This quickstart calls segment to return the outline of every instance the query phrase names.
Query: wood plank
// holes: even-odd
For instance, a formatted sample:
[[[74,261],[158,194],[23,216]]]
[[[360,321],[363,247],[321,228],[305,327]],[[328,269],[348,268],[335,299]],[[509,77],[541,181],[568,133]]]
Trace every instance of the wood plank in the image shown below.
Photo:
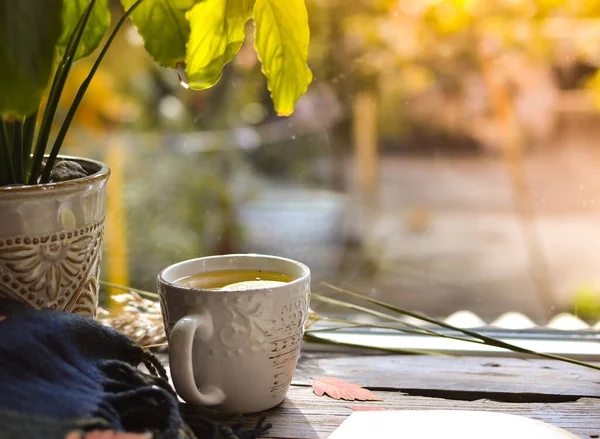
[[[407,396],[399,392],[375,391],[385,401],[372,403],[339,401],[326,397],[316,397],[308,387],[292,386],[285,401],[279,406],[264,413],[273,427],[264,437],[269,438],[292,439],[317,439],[326,438],[353,412],[348,406],[362,406],[366,405],[394,409],[435,409],[491,411],[526,416],[555,425],[586,439],[597,437],[600,433],[600,400],[593,398],[581,398],[574,402],[556,403],[513,403],[497,402],[484,399],[473,401],[459,401],[447,399]],[[256,422],[259,416],[253,415],[245,417],[246,423],[250,425]],[[397,437],[401,437],[400,429]]]
[[[293,382],[294,385],[311,386],[313,377],[332,376],[373,389],[393,389],[416,395],[438,396],[450,391],[459,399],[457,393],[464,393],[463,399],[494,396],[496,400],[515,400],[516,396],[533,402],[546,400],[536,395],[546,395],[549,401],[574,400],[580,397],[593,397],[600,398],[600,372],[575,365],[548,360],[508,358],[464,357],[453,358],[429,356],[414,356],[392,355],[382,356],[344,355],[318,354],[304,354],[299,362]],[[438,395],[431,391],[441,391]]]
[[[492,411],[531,417],[561,427],[585,439],[600,438],[600,373],[577,366],[549,360],[527,360],[511,358],[495,358],[465,357],[453,358],[418,356],[381,355],[355,356],[320,353],[304,353],[287,397],[282,405],[263,413],[274,426],[265,437],[288,439],[314,439],[327,438],[352,412],[349,406],[364,405],[396,409],[443,409]],[[330,375],[371,388],[385,401],[373,403],[337,401],[327,397],[317,397],[309,387],[314,376]],[[255,423],[259,415],[244,417],[248,425]]]

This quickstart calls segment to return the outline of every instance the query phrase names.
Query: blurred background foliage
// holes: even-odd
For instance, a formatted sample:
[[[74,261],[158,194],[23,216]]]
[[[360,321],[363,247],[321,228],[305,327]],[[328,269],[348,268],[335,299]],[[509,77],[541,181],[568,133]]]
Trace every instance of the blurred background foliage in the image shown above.
[[[490,91],[486,90],[485,65],[492,61],[494,72],[510,84],[515,97],[524,99],[543,83],[549,95],[557,95],[556,90],[584,90],[595,104],[598,99],[600,52],[597,44],[600,37],[600,3],[592,0],[355,0],[348,2],[337,0],[308,0],[312,33],[310,60],[317,82],[326,84],[336,92],[334,98],[348,104],[355,92],[365,88],[375,89],[383,102],[379,124],[386,136],[396,139],[398,132],[406,132],[412,118],[433,123],[441,130],[478,136],[455,121],[473,116],[485,118]],[[260,67],[252,50],[252,33],[217,87],[205,92],[189,92],[179,86],[177,75],[156,67],[142,50],[142,41],[132,26],[118,38],[78,115],[79,126],[91,132],[104,132],[106,127],[163,130],[218,130],[244,125],[257,125],[275,118],[259,71]],[[71,101],[77,85],[89,68],[91,59],[77,63],[64,100]],[[450,104],[453,111],[435,111],[439,103]],[[398,118],[408,121],[399,125]]]
[[[248,224],[240,224],[240,212],[259,198],[279,202],[273,188],[345,194],[334,209],[329,202],[329,226],[337,230],[328,245],[335,249],[335,264],[316,262],[313,271],[334,282],[341,279],[391,294],[393,282],[376,277],[381,270],[380,250],[369,241],[372,234],[350,224],[366,212],[385,211],[387,202],[376,208],[369,204],[383,184],[379,169],[375,169],[376,190],[363,178],[358,150],[362,133],[371,131],[378,163],[385,165],[393,157],[478,157],[485,175],[493,157],[506,163],[517,207],[517,215],[523,224],[536,222],[530,192],[519,183],[528,156],[556,144],[564,120],[572,115],[595,122],[600,106],[600,2],[592,0],[307,0],[311,30],[310,61],[315,79],[293,116],[284,120],[275,116],[252,46],[252,33],[233,62],[225,68],[220,84],[202,93],[183,89],[176,74],[155,66],[142,49],[142,42],[133,26],[121,33],[96,76],[75,120],[79,128],[72,131],[67,152],[102,159],[123,175],[110,184],[123,195],[123,206],[108,208],[109,227],[125,230],[106,237],[120,242],[107,244],[104,278],[153,290],[155,273],[166,265],[190,257],[256,248],[248,245]],[[556,285],[552,304],[540,299],[546,312],[577,308],[577,297],[584,297],[587,317],[596,312],[598,295],[592,286],[579,293],[579,285],[600,282],[600,265],[593,279],[583,278]],[[412,233],[419,233],[435,221],[435,207],[418,200],[404,206],[409,212],[399,220]],[[533,313],[538,308],[516,302],[490,303],[472,291],[479,287],[473,283],[460,294],[471,296],[473,307],[493,315],[515,308]],[[431,308],[431,296],[423,296],[413,304],[434,314],[448,314],[469,301],[440,300]],[[69,103],[91,61],[78,61],[63,98]],[[357,110],[358,95],[373,103],[374,128],[360,126],[367,123]],[[531,259],[545,245],[526,233],[522,239]],[[304,197],[289,209],[316,212],[317,194],[309,205]],[[288,242],[273,243],[273,249],[294,256],[294,236]],[[458,267],[448,279],[457,290],[468,267]],[[524,282],[537,277],[523,269]],[[544,264],[533,263],[533,270],[545,271]],[[427,286],[429,272],[418,277]],[[357,214],[356,205],[368,206]],[[533,290],[544,288],[542,279]]]

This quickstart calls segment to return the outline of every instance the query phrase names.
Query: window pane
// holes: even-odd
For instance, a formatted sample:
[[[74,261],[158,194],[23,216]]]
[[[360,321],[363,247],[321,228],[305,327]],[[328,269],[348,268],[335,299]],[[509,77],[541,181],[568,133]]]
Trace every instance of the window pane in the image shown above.
[[[600,318],[600,153],[597,146],[600,97],[600,8],[597,2],[581,0],[426,0],[307,0],[311,27],[310,66],[316,78],[290,118],[276,117],[252,44],[252,27],[238,56],[225,69],[220,83],[209,91],[195,92],[181,88],[177,73],[156,67],[146,54],[133,26],[120,34],[82,104],[65,153],[101,158],[111,166],[103,279],[153,291],[157,272],[166,265],[193,257],[230,252],[256,252],[283,255],[308,263],[314,274],[314,290],[326,292],[323,281],[440,318],[461,310],[471,311],[488,323],[511,311],[521,312],[541,325],[561,311],[573,312],[592,324]],[[66,103],[91,64],[85,60],[76,64],[67,89]]]

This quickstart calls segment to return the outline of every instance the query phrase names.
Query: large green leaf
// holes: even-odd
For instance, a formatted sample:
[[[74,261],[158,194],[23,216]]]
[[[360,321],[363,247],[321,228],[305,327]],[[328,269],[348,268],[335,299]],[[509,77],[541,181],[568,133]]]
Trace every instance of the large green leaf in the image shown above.
[[[96,0],[74,59],[79,59],[89,55],[98,47],[110,25],[111,19],[111,14],[107,0]],[[70,36],[91,0],[66,0],[62,9],[62,31],[57,46],[60,56],[64,54]]]
[[[312,79],[312,74],[307,65],[308,47],[310,35],[306,8],[303,0],[256,0],[254,12],[254,19],[256,27],[255,46],[262,64],[262,70],[267,78],[269,87],[276,111],[280,115],[288,115],[292,113],[297,99],[305,93]]]
[[[187,11],[188,10],[196,3],[197,3],[204,0],[172,0],[173,5],[177,8],[180,9]]]
[[[177,64],[185,59],[185,49],[190,31],[189,24],[185,17],[185,11],[180,8],[182,0],[144,0],[131,16],[132,20],[137,28],[145,43],[146,50],[158,64],[164,67],[175,68]],[[136,0],[120,0],[126,10],[130,7]]]
[[[204,0],[194,5],[186,14],[191,26],[190,39],[187,46],[186,61],[186,72],[189,86],[194,89],[201,90],[212,86],[217,83],[221,76],[224,65],[232,60],[243,44],[245,36],[245,25],[251,18],[255,0]]]
[[[37,110],[43,92],[46,87],[50,77],[55,51],[55,46],[61,31],[61,19],[60,12],[63,0],[0,0],[0,115],[16,115],[23,116]]]

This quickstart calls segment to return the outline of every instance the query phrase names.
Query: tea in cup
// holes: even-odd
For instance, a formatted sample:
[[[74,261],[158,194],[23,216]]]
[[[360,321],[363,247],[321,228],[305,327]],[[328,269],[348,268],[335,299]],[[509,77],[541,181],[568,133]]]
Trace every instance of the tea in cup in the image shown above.
[[[299,355],[310,300],[310,271],[305,265],[289,259],[267,255],[239,254],[199,258],[178,263],[164,269],[158,276],[158,285],[165,328],[169,344],[169,361],[173,383],[178,394],[188,403],[213,407],[224,412],[249,413],[265,410],[282,403],[289,388]]]
[[[256,270],[226,270],[202,272],[191,275],[175,281],[176,284],[195,289],[217,289],[223,291],[245,290],[279,285],[293,281],[295,278],[284,273],[274,272],[258,269]]]

